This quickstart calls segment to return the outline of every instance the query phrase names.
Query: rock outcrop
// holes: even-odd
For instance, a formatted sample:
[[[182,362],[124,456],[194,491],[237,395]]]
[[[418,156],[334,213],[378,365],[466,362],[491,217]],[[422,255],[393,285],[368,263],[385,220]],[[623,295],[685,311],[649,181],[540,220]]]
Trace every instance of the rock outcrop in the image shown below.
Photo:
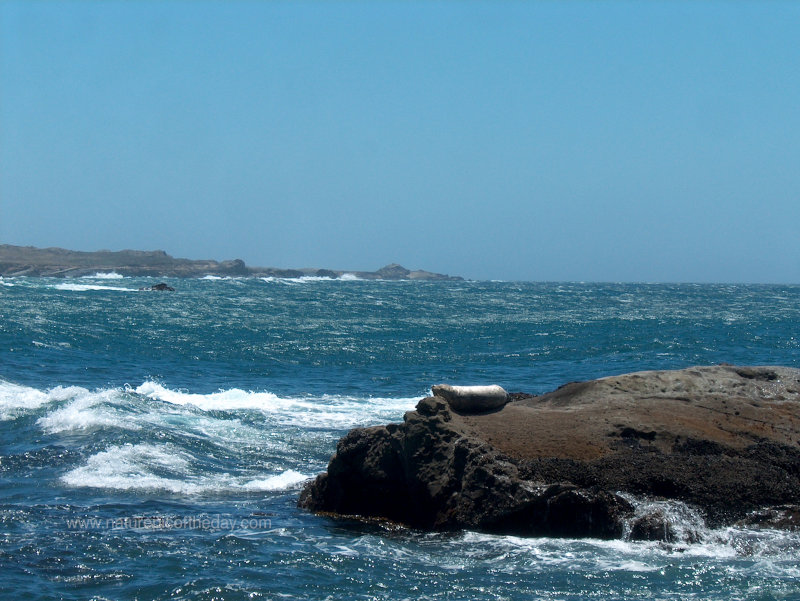
[[[340,440],[327,472],[306,485],[298,504],[313,511],[391,520],[417,528],[436,530],[468,529],[523,535],[614,537],[673,540],[675,529],[665,514],[665,503],[678,502],[713,527],[736,523],[796,526],[800,496],[800,370],[791,368],[715,366],[672,371],[643,372],[569,384],[542,396],[515,394],[503,408],[477,415],[458,412],[439,396],[425,398],[398,424],[355,429]],[[653,510],[641,511],[648,501]]]
[[[168,284],[162,282],[145,288],[140,288],[140,290],[166,291],[174,292],[175,288],[168,285]]]

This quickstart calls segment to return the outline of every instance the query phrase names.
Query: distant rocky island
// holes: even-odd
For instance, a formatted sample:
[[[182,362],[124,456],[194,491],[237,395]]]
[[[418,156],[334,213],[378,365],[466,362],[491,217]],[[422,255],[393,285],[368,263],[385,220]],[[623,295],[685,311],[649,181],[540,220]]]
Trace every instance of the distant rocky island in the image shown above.
[[[208,276],[231,277],[263,277],[294,278],[308,276],[339,278],[345,276],[371,280],[460,280],[464,278],[418,270],[410,270],[398,264],[391,264],[375,271],[350,271],[312,268],[298,269],[286,269],[270,267],[249,267],[240,259],[222,261],[210,260],[193,260],[173,257],[162,250],[149,251],[127,250],[118,251],[102,250],[92,252],[76,251],[59,248],[42,248],[1,244],[0,249],[0,276],[9,277],[18,276],[79,277],[112,272],[125,276],[194,278]]]

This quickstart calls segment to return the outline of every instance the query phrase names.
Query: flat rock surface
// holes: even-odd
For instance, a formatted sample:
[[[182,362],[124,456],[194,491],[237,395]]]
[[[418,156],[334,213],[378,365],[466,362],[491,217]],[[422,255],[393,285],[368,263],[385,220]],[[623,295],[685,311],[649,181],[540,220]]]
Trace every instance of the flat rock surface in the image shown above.
[[[791,446],[800,445],[800,370],[775,367],[752,368],[713,366],[676,371],[653,371],[614,376],[592,381],[568,384],[551,393],[510,403],[501,410],[485,415],[460,417],[470,434],[485,440],[501,451],[517,458],[558,457],[580,460],[597,459],[619,451],[619,439],[636,440],[639,445],[669,452],[675,444],[687,439],[703,440],[736,449],[743,449],[763,439]]]

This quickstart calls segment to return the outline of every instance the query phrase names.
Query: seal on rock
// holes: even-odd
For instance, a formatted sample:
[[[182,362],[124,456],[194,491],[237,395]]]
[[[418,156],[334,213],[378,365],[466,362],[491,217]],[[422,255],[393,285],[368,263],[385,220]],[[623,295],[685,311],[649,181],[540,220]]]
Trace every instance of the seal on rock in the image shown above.
[[[454,386],[446,384],[442,384],[431,387],[433,395],[445,399],[453,410],[468,413],[473,413],[485,411],[502,407],[508,402],[508,394],[500,385],[466,386]]]

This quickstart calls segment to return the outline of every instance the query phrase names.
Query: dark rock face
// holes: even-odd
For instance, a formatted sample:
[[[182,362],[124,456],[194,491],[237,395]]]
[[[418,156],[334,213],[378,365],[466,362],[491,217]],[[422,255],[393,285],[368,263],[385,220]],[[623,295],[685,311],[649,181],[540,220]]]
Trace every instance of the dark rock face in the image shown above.
[[[404,423],[353,430],[340,441],[327,471],[305,487],[298,504],[313,511],[387,519],[418,528],[436,530],[468,529],[521,535],[578,536],[674,541],[680,536],[663,505],[643,514],[632,499],[661,499],[688,508],[712,527],[750,518],[752,524],[795,524],[800,493],[800,370],[785,368],[740,368],[721,366],[668,372],[646,372],[569,385],[539,398],[516,394],[502,410],[482,415],[458,414],[440,397],[428,397],[404,417]]]
[[[569,484],[535,485],[521,479],[516,462],[484,443],[458,435],[450,426],[453,415],[442,398],[430,397],[419,402],[416,412],[406,414],[405,423],[353,430],[340,441],[327,473],[320,476],[303,491],[299,505],[315,510],[347,515],[385,518],[419,528],[443,530],[463,528],[530,535],[616,537],[622,533],[622,517],[631,512],[630,504],[616,494],[594,488],[582,488]]]
[[[332,270],[326,269],[319,269],[313,274],[317,277],[325,277],[329,278],[334,279],[338,278],[338,274]]]
[[[388,279],[404,279],[408,277],[411,271],[398,264],[391,264],[377,270],[376,274],[380,277]]]
[[[228,260],[217,263],[217,269],[219,272],[232,277],[241,277],[249,275],[250,271],[243,260],[239,259],[232,260]]]

